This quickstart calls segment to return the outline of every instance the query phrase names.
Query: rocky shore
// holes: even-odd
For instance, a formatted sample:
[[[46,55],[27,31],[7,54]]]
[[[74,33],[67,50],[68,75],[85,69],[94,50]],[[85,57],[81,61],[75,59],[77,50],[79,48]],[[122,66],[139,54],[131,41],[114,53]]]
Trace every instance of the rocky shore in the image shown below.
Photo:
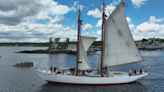
[[[22,63],[18,63],[12,66],[16,67],[28,67],[33,66],[33,62],[20,62]]]
[[[28,50],[16,52],[17,53],[26,53],[33,54],[31,53],[40,54],[45,54],[43,53],[50,54],[54,54],[63,53],[72,54],[76,54],[76,51],[72,51],[63,49],[57,49],[53,50]],[[100,50],[90,51],[91,50],[87,51],[87,54],[98,54],[96,52]]]
[[[15,53],[39,53],[37,54],[42,53],[48,53],[46,54],[53,53],[67,53],[67,50],[62,49],[58,50],[30,50],[32,51],[28,50],[17,52]]]

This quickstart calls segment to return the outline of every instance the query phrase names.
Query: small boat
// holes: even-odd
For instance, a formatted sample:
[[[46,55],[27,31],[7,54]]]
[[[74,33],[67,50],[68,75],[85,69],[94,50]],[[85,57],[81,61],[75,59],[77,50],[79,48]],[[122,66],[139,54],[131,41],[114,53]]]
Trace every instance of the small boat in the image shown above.
[[[100,68],[93,68],[88,61],[86,52],[92,43],[94,42],[96,38],[94,37],[81,36],[80,30],[81,28],[81,20],[80,16],[81,16],[80,8],[79,7],[78,26],[78,34],[77,39],[78,37],[77,55],[76,68],[63,68],[55,67],[53,70],[51,66],[51,70],[47,69],[42,69],[38,67],[36,69],[37,73],[40,77],[46,81],[50,82],[59,83],[73,84],[88,85],[104,85],[119,84],[130,83],[135,81],[149,74],[148,73],[147,71],[140,71],[140,73],[136,72],[132,73],[133,72],[110,71],[108,69],[108,68],[118,66],[122,66],[128,64],[144,61],[132,37],[126,18],[124,10],[124,4],[122,1],[118,6],[110,15],[107,19],[105,19],[105,15],[104,8],[105,4],[103,0],[102,26],[102,35],[101,56],[101,61]]]

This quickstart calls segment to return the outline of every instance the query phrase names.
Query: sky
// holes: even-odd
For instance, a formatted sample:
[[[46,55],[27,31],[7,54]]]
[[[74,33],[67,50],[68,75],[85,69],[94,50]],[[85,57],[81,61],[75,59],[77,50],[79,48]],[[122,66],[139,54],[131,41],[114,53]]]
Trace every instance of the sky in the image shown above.
[[[60,37],[61,41],[65,41],[66,38],[70,38],[71,41],[75,41],[77,37],[77,28],[78,10],[80,4],[82,25],[81,27],[82,35],[87,36],[92,36],[97,37],[97,41],[101,40],[101,28],[102,0],[0,0],[0,42],[48,42],[50,37],[54,39]],[[123,2],[128,4],[128,8],[124,7],[127,21],[133,37],[135,41],[140,40],[144,38],[148,39],[149,38],[159,38],[164,39],[164,14],[163,10],[164,8],[163,3],[164,5],[164,0],[123,0]],[[106,7],[105,12],[107,16],[117,7],[121,0],[105,0]]]

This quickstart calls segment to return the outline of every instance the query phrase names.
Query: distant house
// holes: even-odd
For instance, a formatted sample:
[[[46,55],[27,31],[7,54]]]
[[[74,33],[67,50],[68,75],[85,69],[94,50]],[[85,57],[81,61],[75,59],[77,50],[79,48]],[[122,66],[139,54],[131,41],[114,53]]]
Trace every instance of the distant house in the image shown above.
[[[159,48],[160,48],[164,49],[164,43],[160,43],[162,44],[158,44]]]
[[[147,41],[145,41],[144,44],[149,45],[149,42]]]
[[[150,45],[146,46],[146,49],[158,49],[159,48],[158,45]]]
[[[77,51],[77,45],[75,44],[68,44],[67,50],[73,51]]]
[[[141,41],[137,41],[135,42],[138,48],[142,48],[142,46],[143,42]]]
[[[162,43],[158,41],[153,41],[153,45],[154,43],[156,45]]]

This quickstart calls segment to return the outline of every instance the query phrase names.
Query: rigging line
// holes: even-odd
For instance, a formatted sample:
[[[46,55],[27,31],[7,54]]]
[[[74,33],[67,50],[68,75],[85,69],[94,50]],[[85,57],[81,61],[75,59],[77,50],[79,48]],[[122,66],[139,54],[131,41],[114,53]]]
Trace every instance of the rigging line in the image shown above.
[[[87,23],[87,22],[82,14],[81,15],[82,17],[86,23]],[[92,30],[87,29],[87,31],[88,31],[93,35],[91,31]]]
[[[72,42],[74,38],[74,36],[74,35],[76,32],[77,31],[72,31],[72,34],[73,36],[71,36],[72,38]],[[75,28],[78,23],[77,21],[76,24],[73,29]],[[71,39],[70,38],[70,40],[71,40]]]
[[[74,15],[73,19],[70,23],[70,24],[66,26],[70,26],[78,13],[77,11],[75,15]],[[59,35],[59,38],[63,37],[63,36],[67,30],[66,29],[60,37]]]

